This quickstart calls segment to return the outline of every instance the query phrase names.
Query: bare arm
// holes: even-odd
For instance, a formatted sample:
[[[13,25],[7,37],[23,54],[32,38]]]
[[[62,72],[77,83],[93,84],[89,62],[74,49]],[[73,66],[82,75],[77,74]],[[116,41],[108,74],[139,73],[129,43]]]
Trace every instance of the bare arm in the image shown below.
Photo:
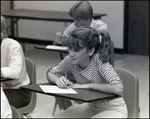
[[[107,93],[115,94],[120,95],[123,93],[123,86],[121,82],[117,82],[119,83],[111,85],[107,84],[102,84],[92,83],[89,85],[90,89],[91,89],[104,92]]]
[[[47,73],[47,80],[51,83],[56,84],[56,80],[59,80],[59,77],[58,77],[54,74],[49,71]]]
[[[77,88],[86,89],[90,89],[99,91],[107,93],[115,94],[120,95],[123,93],[123,86],[121,82],[117,82],[119,83],[111,85],[107,84],[103,84],[95,83],[81,84],[77,84],[77,83],[72,85],[72,88]]]
[[[51,83],[56,84],[58,87],[63,88],[69,88],[71,84],[74,84],[72,82],[67,79],[67,78],[63,76],[59,77],[49,71],[47,74],[47,80]]]

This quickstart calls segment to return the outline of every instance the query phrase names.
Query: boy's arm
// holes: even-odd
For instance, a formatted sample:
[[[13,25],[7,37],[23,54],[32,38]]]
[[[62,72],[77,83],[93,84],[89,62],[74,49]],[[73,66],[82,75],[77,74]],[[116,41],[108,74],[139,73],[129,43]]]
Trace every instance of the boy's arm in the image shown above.
[[[72,32],[72,30],[73,32],[75,28],[76,28],[73,22],[72,24],[67,27],[63,32],[57,32],[56,35],[55,39],[53,43],[53,45],[66,46],[66,43]]]
[[[100,20],[98,20],[96,25],[96,29],[99,33],[101,30],[104,30],[108,31],[108,25],[102,21]]]
[[[75,23],[70,24],[65,30],[64,29],[63,36],[67,36],[65,37],[69,38],[71,34],[76,28],[77,27],[73,24]]]

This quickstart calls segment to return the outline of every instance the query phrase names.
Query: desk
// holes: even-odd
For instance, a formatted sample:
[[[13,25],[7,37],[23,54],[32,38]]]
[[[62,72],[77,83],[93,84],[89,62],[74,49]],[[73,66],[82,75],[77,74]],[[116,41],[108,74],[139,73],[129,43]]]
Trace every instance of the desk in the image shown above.
[[[33,48],[37,49],[46,50],[60,52],[69,54],[68,53],[68,49],[66,49],[66,46],[56,46],[57,47],[59,47],[54,49],[55,48],[48,48],[46,47],[51,46],[55,47],[54,45],[48,45],[45,47],[38,47],[36,46]],[[61,48],[62,48],[62,49],[61,50]]]
[[[52,21],[63,22],[73,22],[73,19],[69,16],[68,12],[55,11],[51,11],[37,10],[20,9],[19,9],[16,9],[12,10],[1,12],[1,16],[2,15],[7,18],[11,18],[13,20],[12,25],[15,23],[16,23],[16,30],[17,40],[19,40],[18,37],[19,39],[18,35],[19,37],[18,28],[18,20],[21,19],[36,20]],[[108,14],[94,14],[93,17],[95,19],[99,19],[103,16],[105,16]],[[38,41],[42,41],[47,43],[47,41],[34,39],[32,42]],[[14,38],[14,27],[12,31],[12,35]],[[25,42],[29,42],[31,41],[25,40],[23,41]]]
[[[50,46],[48,45],[45,47],[38,47],[36,46],[33,48],[37,49],[46,50],[58,52],[60,56],[61,61],[64,57],[63,55],[66,55],[64,56],[68,55],[68,50],[67,49],[65,50],[55,49],[51,49],[47,48],[47,46]],[[62,46],[55,46],[58,47],[64,47]]]
[[[41,84],[28,85],[20,87],[21,89],[26,90],[32,91],[35,92],[44,94],[58,97],[65,98],[72,100],[74,100],[86,102],[91,102],[100,100],[104,99],[108,99],[120,97],[117,95],[109,94],[100,92],[98,91],[83,89],[73,89],[79,93],[77,94],[58,94],[50,93],[46,93],[38,86],[41,85],[52,85],[48,83],[43,83]]]

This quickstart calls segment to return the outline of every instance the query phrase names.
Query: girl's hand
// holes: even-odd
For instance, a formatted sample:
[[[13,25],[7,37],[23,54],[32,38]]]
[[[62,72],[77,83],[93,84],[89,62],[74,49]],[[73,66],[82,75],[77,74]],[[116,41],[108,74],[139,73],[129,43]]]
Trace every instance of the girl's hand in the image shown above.
[[[73,83],[67,79],[63,76],[59,78],[60,79],[56,81],[57,86],[61,88],[70,88],[70,85],[74,84]]]
[[[89,84],[81,84],[75,83],[77,84],[72,84],[71,87],[74,88],[89,89],[90,89],[89,86]]]

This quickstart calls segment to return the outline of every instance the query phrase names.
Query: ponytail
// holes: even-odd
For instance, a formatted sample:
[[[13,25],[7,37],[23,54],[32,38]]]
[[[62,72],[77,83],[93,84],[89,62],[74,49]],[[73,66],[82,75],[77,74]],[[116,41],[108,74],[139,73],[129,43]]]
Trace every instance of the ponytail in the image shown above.
[[[102,60],[102,62],[106,63],[105,62],[109,61],[110,57],[111,50],[110,52],[111,46],[111,42],[110,37],[107,31],[103,30],[100,31],[99,40],[100,38],[99,42],[99,46],[98,51],[100,55],[100,59]]]

